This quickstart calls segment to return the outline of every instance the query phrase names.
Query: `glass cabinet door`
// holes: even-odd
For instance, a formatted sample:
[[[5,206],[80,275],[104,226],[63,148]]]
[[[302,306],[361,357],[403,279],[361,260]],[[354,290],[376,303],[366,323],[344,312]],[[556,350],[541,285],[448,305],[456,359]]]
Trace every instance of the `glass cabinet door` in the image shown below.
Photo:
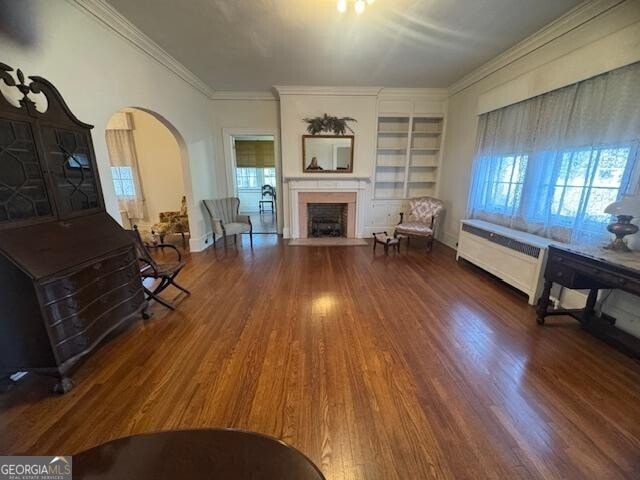
[[[45,219],[53,215],[53,210],[47,190],[47,185],[38,156],[31,125],[26,122],[4,119],[0,119],[0,225],[30,220]]]
[[[87,132],[48,127],[44,126],[42,130],[43,139],[49,172],[55,189],[56,201],[59,217],[66,217],[90,213],[101,208],[101,197],[96,174]]]

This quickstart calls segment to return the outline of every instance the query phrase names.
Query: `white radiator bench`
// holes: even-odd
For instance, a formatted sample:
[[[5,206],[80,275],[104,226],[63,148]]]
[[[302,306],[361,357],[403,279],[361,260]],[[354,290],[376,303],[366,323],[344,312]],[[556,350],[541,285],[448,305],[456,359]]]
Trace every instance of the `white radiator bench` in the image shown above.
[[[534,305],[541,294],[548,247],[552,240],[505,227],[480,220],[461,220],[461,226],[456,259],[463,258],[494,275],[521,291],[527,294],[529,298],[529,304]]]

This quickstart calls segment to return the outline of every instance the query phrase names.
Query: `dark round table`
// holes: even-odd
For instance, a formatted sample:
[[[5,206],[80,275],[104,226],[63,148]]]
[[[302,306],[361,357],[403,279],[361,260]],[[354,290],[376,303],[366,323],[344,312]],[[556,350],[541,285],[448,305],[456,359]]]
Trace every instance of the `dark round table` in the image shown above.
[[[170,480],[193,479],[230,480],[326,480],[319,469],[301,452],[274,438],[253,432],[227,429],[204,429],[200,430],[167,431],[121,438],[98,446],[73,456],[73,479],[136,480]]]

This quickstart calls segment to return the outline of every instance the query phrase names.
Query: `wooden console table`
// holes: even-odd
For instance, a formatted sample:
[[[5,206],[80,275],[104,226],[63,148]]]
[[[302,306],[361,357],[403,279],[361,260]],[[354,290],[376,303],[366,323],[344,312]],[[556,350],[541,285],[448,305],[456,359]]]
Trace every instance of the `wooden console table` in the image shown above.
[[[577,319],[582,327],[630,356],[640,358],[640,339],[615,327],[613,323],[595,315],[594,309],[599,289],[619,289],[640,296],[640,253],[635,252],[627,253],[611,252],[600,247],[580,248],[581,247],[550,245],[545,273],[544,288],[537,307],[537,322],[543,325],[547,316],[568,315]],[[553,283],[572,289],[589,289],[585,309],[559,309],[549,310],[549,297]]]

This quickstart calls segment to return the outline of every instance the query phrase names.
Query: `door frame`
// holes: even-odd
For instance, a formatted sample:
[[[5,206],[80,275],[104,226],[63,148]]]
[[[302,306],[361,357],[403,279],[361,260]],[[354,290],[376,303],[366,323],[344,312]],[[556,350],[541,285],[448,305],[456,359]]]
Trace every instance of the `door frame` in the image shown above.
[[[276,190],[277,194],[276,199],[277,233],[282,236],[283,228],[283,185],[281,171],[282,164],[281,160],[280,143],[280,129],[244,128],[223,128],[223,147],[225,160],[227,187],[228,196],[237,196],[237,186],[235,176],[236,168],[236,162],[234,144],[236,137],[249,136],[273,136],[274,147],[276,178]]]

